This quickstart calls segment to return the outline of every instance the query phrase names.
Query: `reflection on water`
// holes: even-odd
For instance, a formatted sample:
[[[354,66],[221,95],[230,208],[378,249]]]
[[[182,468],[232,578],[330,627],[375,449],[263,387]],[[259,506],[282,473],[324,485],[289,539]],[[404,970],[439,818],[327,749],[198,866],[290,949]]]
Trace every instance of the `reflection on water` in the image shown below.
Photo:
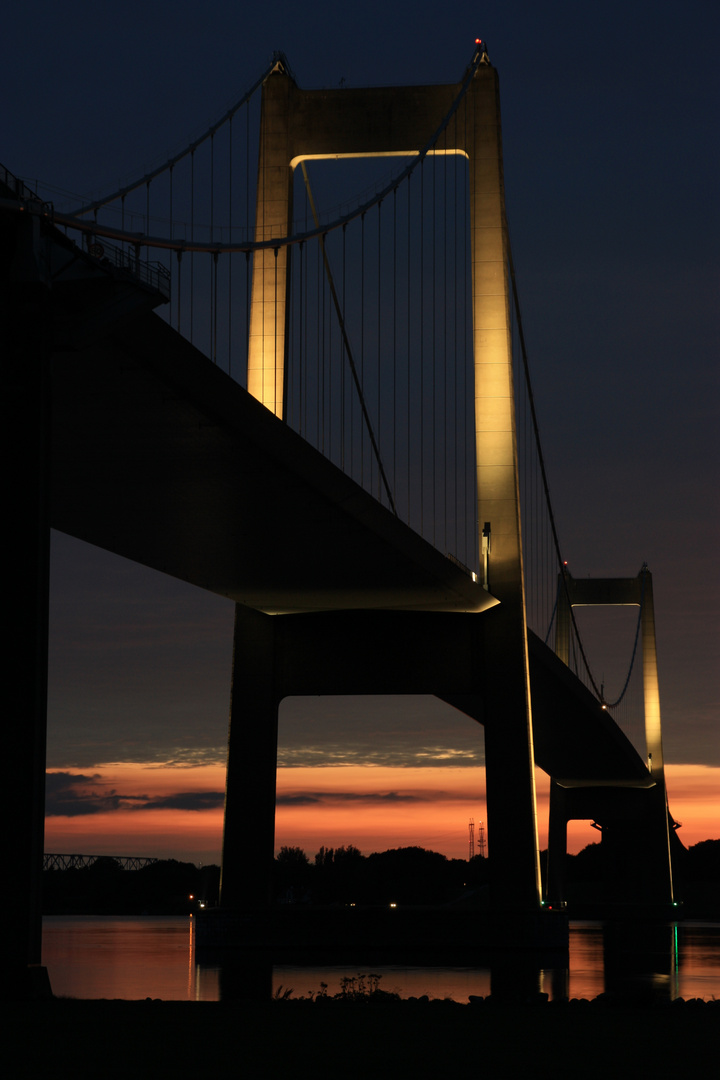
[[[43,919],[43,961],[48,970],[55,995],[83,998],[111,998],[134,999],[149,997],[170,1000],[217,1000],[217,974],[211,976],[215,993],[203,994],[205,980],[196,965],[192,919],[185,917],[152,918],[91,916],[83,917],[48,916]]]
[[[593,998],[604,992],[623,999],[660,1000],[720,997],[720,924],[651,925],[572,923],[567,960],[561,953],[539,959],[520,953],[496,956],[472,966],[373,964],[270,964],[262,958],[245,958],[230,965],[199,963],[195,954],[192,918],[68,917],[45,917],[43,955],[55,994],[83,998],[163,999],[209,1001],[241,996],[267,997],[281,987],[299,997],[317,993],[325,982],[328,996],[341,992],[342,980],[369,971],[381,976],[380,989],[408,997],[450,998],[459,1002],[502,992],[545,993],[550,998]]]

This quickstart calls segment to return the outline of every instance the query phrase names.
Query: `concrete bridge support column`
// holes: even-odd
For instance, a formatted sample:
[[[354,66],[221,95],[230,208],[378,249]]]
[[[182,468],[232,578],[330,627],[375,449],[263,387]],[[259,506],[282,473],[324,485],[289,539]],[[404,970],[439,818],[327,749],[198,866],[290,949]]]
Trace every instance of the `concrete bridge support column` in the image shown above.
[[[658,855],[657,859],[658,875],[658,889],[667,902],[674,903],[674,892],[670,835],[670,820],[664,771],[664,759],[661,726],[661,719],[652,575],[645,565],[639,574],[643,593],[641,623],[646,746],[648,753],[648,766],[656,783],[655,809]]]
[[[487,661],[495,676],[485,693],[486,716],[485,731],[489,854],[492,861],[493,906],[499,910],[540,908],[540,883],[532,725],[517,465],[517,450],[510,328],[510,306],[498,81],[494,68],[482,66],[477,72],[467,107],[472,127],[470,154],[470,186],[478,528],[489,529],[488,588],[501,602],[488,618]]]
[[[492,683],[484,692],[486,778],[489,854],[492,869],[491,888],[492,907],[499,912],[537,910],[540,906],[540,881],[533,760],[529,713],[529,694],[522,666],[521,635],[511,612],[505,612],[504,626],[498,626],[495,618],[488,620],[488,638],[497,630],[497,648],[490,647],[484,659],[489,669],[495,672]],[[510,656],[499,644],[515,638],[515,647]]]
[[[671,866],[668,848],[667,808],[665,790],[657,786],[638,792],[636,812],[621,817],[611,812],[602,821],[602,852],[608,892],[607,898],[611,905],[631,909],[668,911],[674,905]]]
[[[236,604],[228,749],[221,885],[221,904],[223,908],[260,909],[268,907],[272,899],[279,699],[275,687],[275,634],[273,617]]]
[[[546,902],[554,905],[566,899],[566,881],[567,829],[567,791],[551,778],[549,798],[549,820],[545,896]]]
[[[4,891],[5,903],[12,904],[4,923],[10,930],[3,944],[3,991],[15,997],[50,991],[46,973],[41,967],[41,891],[44,835],[48,638],[49,544],[50,351],[51,345],[50,298],[38,256],[40,242],[37,219],[16,217],[16,230],[0,264],[0,337],[5,392],[12,405],[6,415],[6,504],[11,509],[5,531],[7,545],[5,610],[10,642],[4,648],[8,674],[4,689],[3,751],[9,764],[2,788],[4,806],[6,862],[12,869],[13,889]]]
[[[654,611],[652,575],[645,564],[635,578],[574,579],[566,569],[558,583],[559,589],[556,628],[556,653],[565,663],[569,664],[572,606],[640,606],[645,732],[648,769],[654,784],[630,797],[623,797],[622,789],[616,789],[606,805],[602,805],[602,815],[595,813],[602,826],[602,841],[609,893],[614,902],[638,905],[672,905],[674,901],[669,819],[664,769]],[[551,817],[551,845],[553,829]]]

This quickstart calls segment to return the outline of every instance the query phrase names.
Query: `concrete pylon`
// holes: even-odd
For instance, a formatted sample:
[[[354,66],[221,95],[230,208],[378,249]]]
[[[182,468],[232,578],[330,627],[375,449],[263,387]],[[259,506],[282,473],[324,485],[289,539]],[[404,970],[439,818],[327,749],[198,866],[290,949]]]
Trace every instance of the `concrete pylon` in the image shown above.
[[[673,905],[674,895],[668,804],[664,768],[652,576],[646,565],[635,578],[575,578],[565,569],[559,579],[556,630],[556,654],[568,665],[571,633],[571,608],[578,606],[636,606],[641,608],[640,618],[645,737],[648,769],[652,782],[641,788],[621,793],[610,787],[602,798],[595,793],[595,816],[601,828],[611,902],[619,902],[621,893],[631,903]],[[548,899],[558,900],[564,897],[565,878],[563,869],[566,851],[566,824],[569,819],[586,816],[588,802],[580,782],[571,790],[564,789],[553,780],[551,784],[548,859]]]
[[[5,648],[7,667],[4,743],[7,759],[13,763],[3,786],[4,819],[12,824],[6,835],[8,865],[12,867],[14,891],[6,890],[7,917],[14,926],[3,951],[3,989],[6,996],[33,996],[51,992],[46,972],[41,966],[41,893],[44,832],[50,533],[49,497],[52,312],[46,260],[47,248],[36,217],[6,214],[3,223],[3,237],[8,241],[0,253],[0,339],[2,347],[4,385],[14,407],[6,415],[7,453],[6,497],[12,524],[7,536],[9,573],[6,594],[7,621],[12,630]]]
[[[221,881],[221,897],[224,905],[239,908],[245,906],[253,908],[268,906],[271,900],[271,877],[274,843],[278,716],[279,701],[274,674],[275,646],[275,620],[270,616],[236,603],[232,678]]]
[[[498,78],[494,67],[474,63],[469,84],[437,153],[464,155],[469,162],[478,512],[479,528],[489,533],[488,588],[498,600],[486,646],[495,675],[484,695],[489,851],[494,866],[494,905],[503,910],[535,910],[541,906],[532,726],[522,554],[510,328],[510,306]],[[263,85],[255,239],[277,240],[290,233],[292,217],[292,177],[295,167],[306,159],[415,155],[423,150],[453,108],[465,80],[457,85],[301,91],[280,62]],[[279,246],[256,252],[253,266],[248,363],[248,390],[278,416],[283,417],[289,247]]]

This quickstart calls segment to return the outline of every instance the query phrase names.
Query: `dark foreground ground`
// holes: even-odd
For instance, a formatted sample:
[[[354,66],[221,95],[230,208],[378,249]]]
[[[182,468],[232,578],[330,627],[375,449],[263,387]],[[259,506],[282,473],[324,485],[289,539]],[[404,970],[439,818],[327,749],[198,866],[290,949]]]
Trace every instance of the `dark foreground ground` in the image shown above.
[[[226,1077],[261,1078],[406,1078],[544,1078],[702,1077],[714,1074],[720,1042],[720,1002],[675,1004],[650,1007],[620,1007],[592,1002],[507,1006],[485,1003],[465,1005],[444,1002],[356,1003],[311,1002],[223,1003],[53,1000],[5,1004],[4,1017],[8,1024],[3,1055],[13,1078],[99,1077],[104,1078]]]

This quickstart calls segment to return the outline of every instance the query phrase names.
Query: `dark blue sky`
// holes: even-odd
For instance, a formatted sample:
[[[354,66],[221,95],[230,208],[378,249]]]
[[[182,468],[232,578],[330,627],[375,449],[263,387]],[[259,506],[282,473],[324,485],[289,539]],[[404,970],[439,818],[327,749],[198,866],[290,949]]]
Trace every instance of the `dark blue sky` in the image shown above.
[[[501,82],[507,202],[517,274],[551,486],[563,547],[576,575],[632,575],[646,560],[654,574],[666,754],[670,761],[720,764],[720,711],[718,707],[718,290],[718,62],[720,8],[710,0],[670,3],[424,3],[265,4],[261,5],[173,2],[102,4],[71,2],[16,5],[4,13],[0,78],[4,109],[0,161],[14,173],[78,193],[111,190],[199,134],[256,79],[276,48],[286,52],[302,87],[457,82],[472,54],[475,36],[485,37]],[[87,765],[111,750],[167,758],[169,725],[184,746],[221,745],[225,736],[232,605],[59,538],[54,550],[50,763]]]

